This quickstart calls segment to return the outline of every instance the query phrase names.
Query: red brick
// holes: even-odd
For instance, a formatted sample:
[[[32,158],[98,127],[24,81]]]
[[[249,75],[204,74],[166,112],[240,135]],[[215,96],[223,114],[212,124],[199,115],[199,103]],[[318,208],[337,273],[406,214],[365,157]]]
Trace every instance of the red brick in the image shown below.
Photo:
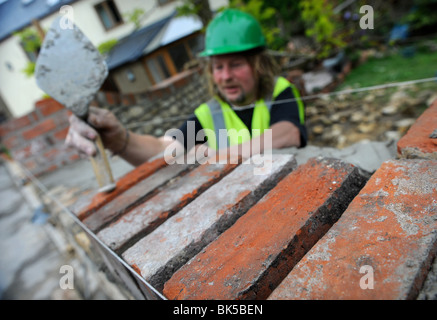
[[[35,106],[39,111],[40,109],[41,114],[45,117],[49,115],[65,108],[64,106],[55,100],[51,98],[46,98],[48,99],[43,99],[36,102]]]
[[[116,101],[115,94],[111,92],[105,92],[105,94],[106,100],[108,105],[110,106],[114,105],[118,103],[118,98]]]
[[[53,148],[45,152],[44,153],[44,159],[45,157],[47,161],[50,161],[59,156],[60,152],[60,150],[56,148]]]
[[[381,300],[414,299],[420,290],[437,248],[437,161],[415,160],[386,161],[374,174],[366,185],[337,222],[326,234],[302,259],[268,299],[376,299]],[[361,289],[362,285],[371,284],[368,277],[372,276],[373,269],[373,288]]]
[[[25,115],[18,118],[16,118],[0,125],[0,136],[4,137],[5,136],[16,131],[31,125],[32,123],[32,118],[27,115]]]
[[[146,162],[127,173],[116,182],[116,187],[112,192],[106,193],[105,192],[97,193],[97,192],[88,194],[86,197],[82,197],[69,209],[74,213],[75,213],[81,221],[110,201],[140,181],[148,177],[160,169],[166,166],[167,164],[163,157],[150,162]]]
[[[229,164],[223,165],[219,164],[211,165],[206,164],[200,166],[191,172],[178,179],[164,189],[146,202],[136,207],[124,215],[118,220],[98,233],[99,238],[112,249],[118,251],[123,251],[123,247],[125,247],[137,239],[146,235],[155,229],[167,219],[184,207],[209,187],[235,168],[238,164]]]
[[[274,154],[271,158],[267,157],[263,158],[256,156],[240,165],[218,183],[211,187],[152,232],[143,238],[122,254],[123,258],[131,265],[135,265],[145,279],[158,290],[162,290],[164,283],[171,277],[173,273],[229,227],[280,180],[296,166],[296,161],[292,155],[282,155]],[[263,174],[255,174],[259,161],[263,159]]]
[[[365,180],[352,165],[343,163],[339,160],[313,158],[293,171],[231,227],[177,272],[173,276],[165,285],[163,293],[170,299],[265,299],[303,256],[326,232],[340,216],[364,184]]]
[[[96,232],[125,212],[144,201],[157,191],[157,188],[180,175],[184,172],[192,168],[192,165],[182,164],[175,164],[167,166],[155,174],[139,182],[118,196],[101,207],[83,221],[92,231]]]
[[[31,171],[37,168],[38,166],[35,160],[29,160],[24,162],[24,166],[29,170]]]
[[[27,142],[24,147],[16,148],[12,150],[13,158],[19,161],[23,160],[32,156],[36,156],[48,148],[48,143],[45,139],[39,138],[37,138]]]
[[[66,137],[68,133],[69,129],[69,127],[67,127],[63,129],[56,132],[55,132],[53,136],[58,140],[62,140],[61,141],[65,140]]]
[[[10,136],[10,137],[3,139],[1,139],[4,146],[8,148],[9,149],[13,149],[19,147],[19,146],[22,141],[23,140],[19,138],[21,137],[15,136]]]
[[[437,129],[437,99],[417,120],[410,128],[405,136],[402,137],[398,142],[397,147],[399,156],[403,158],[418,158],[433,159],[437,160],[437,139],[432,139],[429,137],[432,132]]]
[[[23,137],[27,140],[31,140],[56,128],[56,125],[53,119],[46,119],[32,128],[22,133]]]

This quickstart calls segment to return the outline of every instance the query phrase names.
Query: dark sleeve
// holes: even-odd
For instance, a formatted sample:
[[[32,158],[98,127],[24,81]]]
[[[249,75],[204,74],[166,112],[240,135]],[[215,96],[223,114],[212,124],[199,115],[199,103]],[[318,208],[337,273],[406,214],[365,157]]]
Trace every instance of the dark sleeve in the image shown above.
[[[202,144],[207,141],[206,137],[198,135],[198,132],[203,128],[195,115],[193,115],[179,128],[179,132],[178,132],[172,136],[184,146],[185,150],[189,151],[196,144]],[[196,142],[196,136],[200,140]]]
[[[283,121],[288,121],[294,124],[298,128],[300,132],[301,142],[301,147],[305,147],[307,143],[307,131],[305,125],[300,123],[299,110],[297,102],[291,88],[287,88],[287,89],[280,93],[274,101],[271,109],[270,126],[278,122]]]

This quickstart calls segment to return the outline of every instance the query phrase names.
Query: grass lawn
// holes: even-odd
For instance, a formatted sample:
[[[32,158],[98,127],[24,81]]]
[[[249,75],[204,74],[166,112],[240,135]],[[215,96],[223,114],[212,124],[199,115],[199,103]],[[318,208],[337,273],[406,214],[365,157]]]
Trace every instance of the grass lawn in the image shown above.
[[[415,54],[410,57],[405,57],[399,52],[393,53],[387,56],[380,58],[372,57],[365,63],[352,70],[343,83],[336,90],[341,90],[352,87],[354,88],[371,86],[395,82],[399,82],[433,77],[437,77],[437,52],[431,52],[428,50],[416,50]]]

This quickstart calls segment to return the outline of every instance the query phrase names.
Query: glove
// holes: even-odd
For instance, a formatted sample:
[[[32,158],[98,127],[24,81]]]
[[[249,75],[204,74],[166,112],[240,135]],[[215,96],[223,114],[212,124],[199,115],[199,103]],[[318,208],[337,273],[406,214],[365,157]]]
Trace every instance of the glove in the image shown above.
[[[67,146],[75,148],[80,152],[89,156],[94,156],[96,153],[96,149],[94,141],[99,133],[105,148],[109,149],[112,153],[116,153],[124,147],[127,137],[126,135],[127,131],[115,116],[113,113],[108,110],[91,106],[89,110],[89,114],[86,122],[74,115],[74,114],[69,117],[70,127],[65,142]]]

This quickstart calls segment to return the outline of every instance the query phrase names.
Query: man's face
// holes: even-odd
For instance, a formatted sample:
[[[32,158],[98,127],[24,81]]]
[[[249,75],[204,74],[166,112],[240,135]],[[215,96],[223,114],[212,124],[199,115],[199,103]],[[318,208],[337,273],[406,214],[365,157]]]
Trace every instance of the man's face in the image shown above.
[[[231,103],[238,106],[241,106],[253,103],[256,97],[256,82],[252,68],[244,56],[236,54],[228,54],[226,55],[212,56],[212,68],[213,80],[222,96],[226,98]]]

